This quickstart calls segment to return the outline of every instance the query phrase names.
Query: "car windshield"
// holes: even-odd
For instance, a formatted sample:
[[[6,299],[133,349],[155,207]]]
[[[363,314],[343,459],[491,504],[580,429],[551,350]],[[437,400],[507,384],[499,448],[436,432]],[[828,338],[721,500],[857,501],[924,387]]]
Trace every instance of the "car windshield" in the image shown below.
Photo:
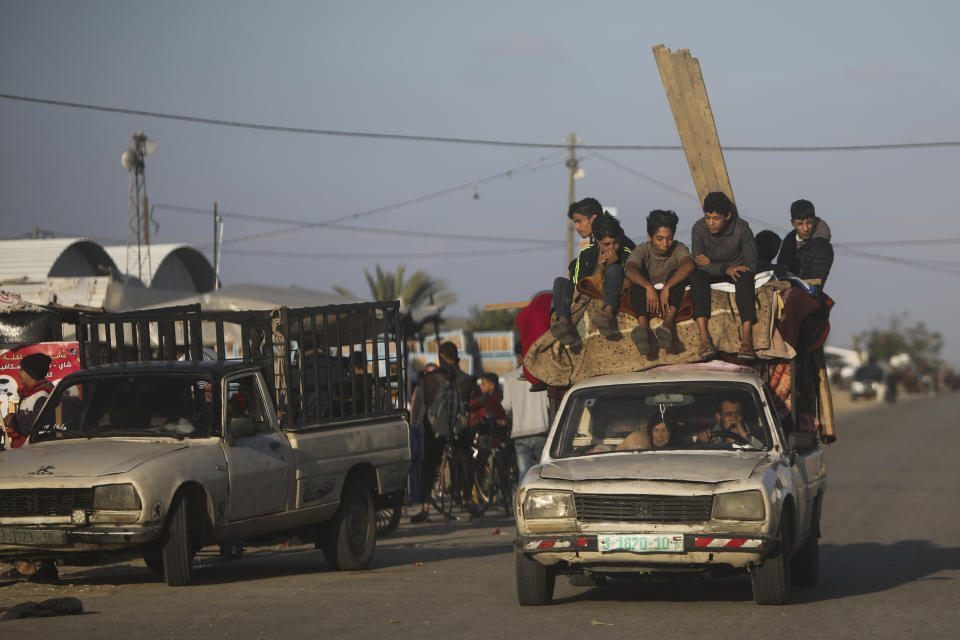
[[[772,437],[756,389],[748,384],[704,382],[680,382],[673,383],[606,386],[579,390],[569,398],[560,421],[558,435],[552,446],[552,457],[560,458],[631,451],[738,449],[745,450],[765,450],[771,447]]]
[[[102,437],[154,437],[197,438],[218,435],[212,427],[212,381],[193,375],[138,375],[111,376],[61,383],[45,406],[34,425],[31,435],[31,443],[55,439]]]

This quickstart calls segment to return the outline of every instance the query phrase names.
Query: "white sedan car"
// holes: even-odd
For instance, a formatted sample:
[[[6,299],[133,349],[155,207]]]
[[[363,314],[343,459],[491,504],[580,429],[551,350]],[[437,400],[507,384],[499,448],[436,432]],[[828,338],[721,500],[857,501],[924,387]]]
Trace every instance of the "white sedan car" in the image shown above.
[[[515,506],[518,535],[515,547],[517,593],[521,605],[549,604],[557,575],[585,576],[578,579],[600,581],[609,576],[750,573],[756,603],[777,604],[788,602],[791,584],[814,584],[817,580],[819,518],[827,479],[822,451],[814,433],[794,432],[788,438],[769,391],[750,368],[709,365],[663,367],[647,372],[596,377],[574,386],[564,399],[540,462],[523,479]]]

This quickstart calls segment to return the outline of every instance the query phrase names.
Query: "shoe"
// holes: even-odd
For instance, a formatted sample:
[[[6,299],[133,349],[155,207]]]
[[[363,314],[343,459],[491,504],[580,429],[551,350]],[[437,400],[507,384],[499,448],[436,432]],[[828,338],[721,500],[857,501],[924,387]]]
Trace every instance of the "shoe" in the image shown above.
[[[630,337],[640,354],[644,356],[649,356],[651,352],[650,337],[649,330],[644,327],[638,325],[631,330]]]
[[[701,347],[698,355],[700,360],[704,361],[714,359],[717,355],[717,350],[715,346],[711,343],[705,347]]]
[[[592,324],[596,327],[601,335],[606,338],[614,337],[618,332],[616,320],[606,313],[602,313],[590,316]]]
[[[661,350],[668,350],[671,348],[673,340],[673,336],[671,331],[662,325],[653,330]]]
[[[571,346],[580,342],[580,337],[570,321],[563,322],[559,321],[552,323],[549,330],[552,336],[559,342],[567,346]]]
[[[756,360],[756,353],[752,345],[747,345],[743,344],[740,349],[737,355],[737,359],[741,361],[747,362],[751,361]]]
[[[59,583],[59,574],[55,565],[51,562],[42,562],[36,565],[36,570],[34,574],[28,577],[28,580],[33,583],[44,584],[55,584]]]
[[[8,570],[0,573],[0,578],[7,580],[24,581],[30,580],[33,576],[31,575],[21,573],[17,568],[12,568]]]
[[[421,512],[415,515],[410,517],[409,520],[411,524],[417,524],[426,522],[428,518],[428,512]]]

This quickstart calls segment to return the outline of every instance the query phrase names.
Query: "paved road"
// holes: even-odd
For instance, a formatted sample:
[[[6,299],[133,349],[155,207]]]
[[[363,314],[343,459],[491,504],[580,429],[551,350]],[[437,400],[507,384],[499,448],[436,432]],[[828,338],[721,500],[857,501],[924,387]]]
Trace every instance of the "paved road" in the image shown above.
[[[171,589],[156,580],[139,562],[92,568],[68,567],[63,570],[64,584],[57,586],[18,584],[0,586],[0,608],[28,600],[70,595],[83,599],[87,615],[0,623],[0,635],[21,638],[337,638],[512,637],[535,638],[749,638],[772,634],[779,638],[955,638],[960,626],[960,443],[956,417],[960,412],[960,393],[929,399],[910,399],[893,406],[873,405],[844,413],[839,421],[840,441],[827,450],[830,484],[824,507],[820,586],[795,591],[796,603],[785,607],[754,606],[748,578],[649,584],[625,583],[582,589],[558,579],[555,605],[519,608],[514,595],[511,521],[502,516],[448,524],[402,525],[397,533],[380,541],[372,571],[349,573],[328,572],[321,555],[308,547],[255,550],[237,564],[223,564],[209,556],[202,557],[197,586]]]

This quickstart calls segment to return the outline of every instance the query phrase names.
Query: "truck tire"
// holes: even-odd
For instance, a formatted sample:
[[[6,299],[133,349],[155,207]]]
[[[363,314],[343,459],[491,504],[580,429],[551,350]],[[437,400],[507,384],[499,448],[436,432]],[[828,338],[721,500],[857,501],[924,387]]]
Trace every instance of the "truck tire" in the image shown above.
[[[405,495],[403,491],[399,491],[383,498],[384,502],[377,508],[376,517],[376,535],[379,537],[385,536],[393,532],[398,526],[402,516],[402,512]]]
[[[552,600],[555,586],[556,576],[551,570],[523,553],[519,549],[515,549],[516,586],[519,605],[525,606],[537,606],[550,604]]]
[[[781,522],[779,548],[774,556],[766,558],[761,565],[753,569],[751,573],[752,590],[755,603],[761,605],[781,605],[789,603],[791,580],[790,572],[791,566],[790,558],[792,531],[792,524],[789,518],[785,517]]]
[[[791,562],[792,584],[800,586],[812,586],[817,584],[819,580],[819,522],[815,521],[812,526],[807,539],[794,556]]]
[[[359,482],[353,482],[346,487],[341,498],[341,503],[333,520],[323,537],[321,548],[328,564],[335,570],[352,571],[366,568],[373,556],[376,542],[376,522],[374,505],[371,493],[365,485]]]
[[[161,551],[163,566],[164,579],[169,586],[184,586],[190,584],[192,576],[192,563],[195,551],[194,541],[192,539],[189,520],[189,504],[186,496],[181,496],[175,499],[170,519],[167,526],[167,538]]]

